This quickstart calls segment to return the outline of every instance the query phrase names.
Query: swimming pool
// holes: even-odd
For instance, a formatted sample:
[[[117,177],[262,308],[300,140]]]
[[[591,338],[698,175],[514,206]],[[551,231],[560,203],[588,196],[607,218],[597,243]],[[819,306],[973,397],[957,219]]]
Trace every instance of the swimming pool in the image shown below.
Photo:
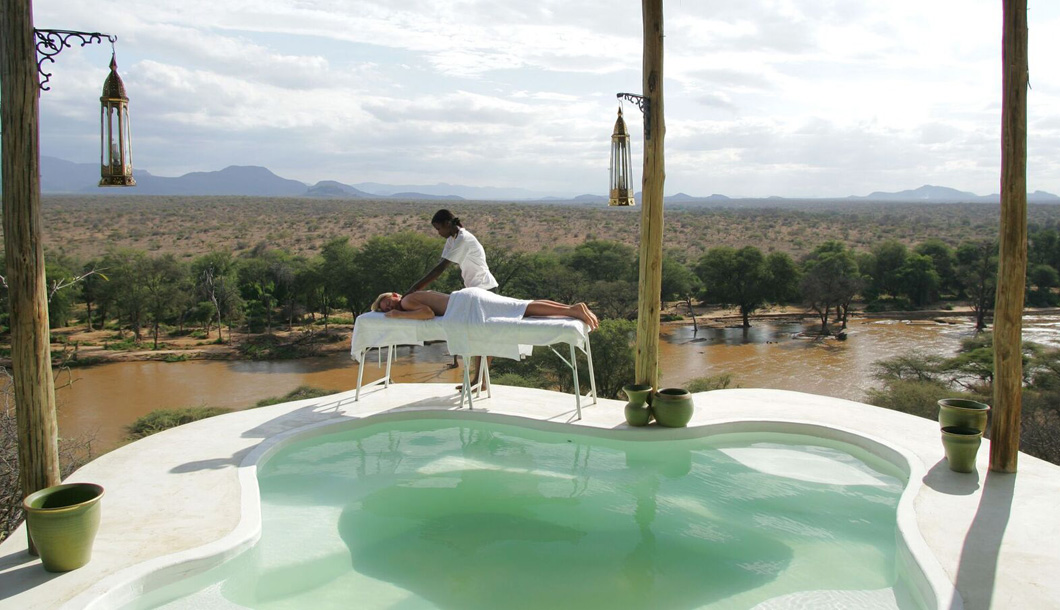
[[[662,441],[616,431],[597,434],[560,426],[545,430],[500,423],[484,417],[453,419],[429,415],[358,425],[277,445],[258,467],[263,535],[252,548],[217,568],[147,594],[129,608],[560,608],[772,608],[801,607],[924,608],[906,574],[908,569],[896,528],[896,508],[906,481],[898,468],[854,446],[807,436],[766,432],[722,434]]]

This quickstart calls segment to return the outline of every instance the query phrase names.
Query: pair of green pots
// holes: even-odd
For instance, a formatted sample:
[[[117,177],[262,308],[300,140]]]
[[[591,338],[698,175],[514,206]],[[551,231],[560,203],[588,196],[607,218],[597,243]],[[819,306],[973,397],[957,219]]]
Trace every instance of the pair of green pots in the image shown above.
[[[101,515],[100,501],[104,493],[102,486],[89,483],[71,483],[45,488],[27,496],[23,502],[30,539],[40,557],[45,570],[51,572],[64,572],[76,569],[87,564],[91,557],[93,543],[100,524]]]
[[[938,400],[939,420],[944,450],[950,469],[956,472],[966,473],[975,472],[976,459],[986,427],[990,407],[983,403],[967,399],[950,398]]]
[[[622,387],[629,400],[623,409],[627,424],[634,427],[647,426],[653,418],[660,426],[676,428],[685,427],[691,419],[694,409],[691,393],[681,388],[665,388],[653,393],[653,387],[647,384],[630,384]]]

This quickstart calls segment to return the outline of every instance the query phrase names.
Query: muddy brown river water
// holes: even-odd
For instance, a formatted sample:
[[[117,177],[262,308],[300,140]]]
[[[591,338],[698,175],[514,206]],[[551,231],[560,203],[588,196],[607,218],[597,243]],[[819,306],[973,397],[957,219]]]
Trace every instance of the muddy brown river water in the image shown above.
[[[703,328],[695,335],[691,326],[665,326],[659,351],[663,386],[679,386],[696,377],[729,373],[738,387],[785,389],[858,400],[876,383],[872,376],[873,362],[911,351],[947,355],[955,354],[961,339],[972,335],[972,325],[968,319],[952,318],[952,325],[928,321],[856,320],[850,325],[847,341],[817,341],[795,338],[804,324],[760,321],[751,328]],[[355,387],[357,366],[345,353],[321,358],[271,362],[218,361],[136,362],[105,364],[71,371],[73,384],[58,391],[60,436],[74,438],[92,437],[94,452],[105,452],[121,444],[125,426],[155,409],[206,406],[240,409],[252,406],[259,400],[283,395],[303,384],[340,392]],[[398,382],[458,382],[460,371],[448,367],[453,362],[442,343],[421,347],[400,349],[391,375]],[[1025,319],[1025,338],[1056,347],[1060,345],[1060,316],[1036,316]],[[374,366],[374,354],[365,370],[365,382],[381,377],[382,370]]]

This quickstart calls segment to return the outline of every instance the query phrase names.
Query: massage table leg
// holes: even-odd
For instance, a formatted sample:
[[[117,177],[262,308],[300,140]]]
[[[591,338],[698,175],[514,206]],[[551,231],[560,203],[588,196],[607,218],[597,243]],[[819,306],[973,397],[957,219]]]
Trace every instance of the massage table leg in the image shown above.
[[[578,367],[576,355],[576,349],[574,344],[570,343],[571,366],[573,374],[574,392],[576,400],[576,405],[577,419],[582,420],[580,398],[581,398],[578,374]]]
[[[469,361],[467,357],[463,357],[463,382],[461,386],[461,397],[460,408],[463,407],[465,396],[470,410],[473,410],[472,387],[470,382]]]
[[[367,353],[373,348],[367,348],[360,354],[359,361],[356,392],[355,393],[355,402],[359,401],[360,390],[364,387],[368,387],[382,383],[385,389],[389,387],[390,380],[392,357],[396,350],[396,346],[390,344],[387,348],[387,361],[385,375],[380,379],[378,379],[366,385],[363,384],[363,377],[364,363]],[[378,350],[377,355],[381,356],[382,346],[375,348]]]
[[[597,404],[597,393],[591,348],[591,343],[587,339],[584,351],[586,353],[587,359],[591,390],[591,394],[593,399],[591,404]]]

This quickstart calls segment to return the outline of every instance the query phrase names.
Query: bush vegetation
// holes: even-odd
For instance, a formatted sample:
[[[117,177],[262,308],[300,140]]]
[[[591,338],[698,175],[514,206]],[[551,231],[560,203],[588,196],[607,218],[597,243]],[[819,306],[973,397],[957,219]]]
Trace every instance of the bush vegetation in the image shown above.
[[[229,412],[229,409],[214,407],[199,406],[177,409],[161,409],[153,411],[137,419],[126,428],[126,437],[130,440],[137,440],[168,429]]]

